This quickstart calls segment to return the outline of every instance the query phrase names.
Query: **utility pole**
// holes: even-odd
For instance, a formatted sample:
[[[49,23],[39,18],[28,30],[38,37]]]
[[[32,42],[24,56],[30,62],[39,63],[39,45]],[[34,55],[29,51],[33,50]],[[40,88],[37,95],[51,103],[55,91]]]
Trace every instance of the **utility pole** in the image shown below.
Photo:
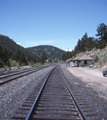
[[[69,60],[69,47],[68,49],[68,62]]]

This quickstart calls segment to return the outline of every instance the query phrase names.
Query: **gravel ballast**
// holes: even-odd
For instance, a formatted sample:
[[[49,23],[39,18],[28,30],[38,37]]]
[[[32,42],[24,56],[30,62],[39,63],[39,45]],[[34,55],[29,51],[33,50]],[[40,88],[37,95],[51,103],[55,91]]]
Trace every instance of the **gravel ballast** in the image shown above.
[[[16,80],[10,82],[4,85],[0,86],[0,120],[10,120],[20,106],[22,105],[25,100],[34,89],[39,83],[46,75],[52,68],[53,67],[49,67],[26,76],[20,78]],[[107,87],[106,87],[101,84],[96,83],[98,82],[93,82],[93,84],[91,83],[85,82],[85,80],[81,80],[84,78],[80,78],[73,75],[72,73],[68,71],[66,66],[61,66],[61,68],[64,74],[77,91],[78,93],[82,95],[83,99],[85,99],[90,106],[94,109],[99,116],[100,120],[107,120]]]
[[[15,113],[16,110],[20,107],[23,102],[32,91],[38,84],[43,78],[52,68],[53,67],[48,67],[50,68],[46,68],[42,70],[40,70],[36,72],[29,75],[25,76],[13,81],[1,86],[0,87],[0,120],[10,120]]]
[[[99,119],[102,120],[107,120],[107,87],[102,85],[103,84],[98,84],[98,83],[93,81],[93,84],[88,84],[88,82],[84,82],[86,81],[81,79],[86,79],[81,77],[82,78],[80,78],[75,75],[73,75],[69,70],[68,72],[67,67],[62,65],[61,68],[64,74],[76,90],[79,93],[77,94],[81,94],[83,99],[85,99],[88,104],[94,109],[92,110],[95,110],[98,115]],[[70,69],[73,70],[73,68]],[[78,74],[77,72],[76,74]],[[90,76],[89,77],[90,79]]]

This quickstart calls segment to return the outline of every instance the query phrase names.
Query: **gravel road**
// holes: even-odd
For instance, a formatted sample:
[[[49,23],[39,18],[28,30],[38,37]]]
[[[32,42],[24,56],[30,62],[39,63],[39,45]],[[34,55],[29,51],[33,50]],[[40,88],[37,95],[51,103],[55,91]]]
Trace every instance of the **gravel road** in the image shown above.
[[[73,86],[74,86],[78,93],[82,95],[82,96],[87,102],[96,112],[97,113],[98,113],[100,120],[107,120],[107,77],[103,77],[101,71],[95,69],[85,68],[80,68],[74,67],[76,68],[71,67],[67,67],[63,65],[61,67],[64,74],[68,79]]]
[[[43,78],[50,70],[51,69],[53,68],[51,67],[49,67],[31,74],[27,76],[22,77],[9,83],[8,83],[5,85],[0,86],[0,120],[10,120],[16,111],[21,105],[23,102],[32,91],[38,84]]]

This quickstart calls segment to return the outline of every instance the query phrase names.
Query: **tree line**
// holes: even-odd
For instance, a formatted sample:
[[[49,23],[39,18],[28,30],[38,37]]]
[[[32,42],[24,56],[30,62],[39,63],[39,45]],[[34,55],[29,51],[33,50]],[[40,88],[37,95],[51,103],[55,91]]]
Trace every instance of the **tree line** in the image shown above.
[[[39,62],[43,64],[44,64],[44,63],[47,58],[47,56],[45,52],[42,53],[40,57],[37,57],[33,54],[21,46],[16,44],[15,42],[8,37],[1,35],[0,36],[0,68],[5,67],[3,66],[8,67],[6,66],[11,67],[10,61],[11,63],[12,59],[14,62],[14,60],[20,65],[18,66],[22,66],[32,64]]]
[[[26,48],[28,50],[34,54],[36,55],[34,56],[41,56],[43,52],[45,52],[47,56],[49,61],[54,61],[55,62],[62,59],[62,54],[65,53],[66,53],[66,52],[56,47],[48,45],[41,45],[39,46],[38,46]]]
[[[62,55],[62,60],[66,61],[65,60],[72,57],[81,52],[84,52],[88,50],[89,51],[90,51],[94,48],[99,49],[103,49],[107,44],[107,25],[106,25],[103,23],[101,23],[101,25],[100,23],[98,27],[97,25],[97,32],[96,36],[97,38],[92,37],[88,37],[87,33],[84,34],[82,38],[78,40],[77,44],[72,52],[67,52],[67,53]]]
[[[7,49],[3,47],[0,45],[0,67],[3,67],[5,65],[10,65],[9,62],[9,55]]]
[[[4,67],[4,66],[8,67],[12,67],[11,66],[9,59],[16,60],[19,64],[20,66],[29,65],[29,63],[35,63],[39,62],[43,64],[44,64],[47,58],[47,56],[45,52],[43,52],[41,56],[36,58],[34,54],[32,57],[26,54],[22,51],[21,51],[19,47],[17,50],[15,55],[12,51],[11,51],[1,45],[0,46],[0,68]]]

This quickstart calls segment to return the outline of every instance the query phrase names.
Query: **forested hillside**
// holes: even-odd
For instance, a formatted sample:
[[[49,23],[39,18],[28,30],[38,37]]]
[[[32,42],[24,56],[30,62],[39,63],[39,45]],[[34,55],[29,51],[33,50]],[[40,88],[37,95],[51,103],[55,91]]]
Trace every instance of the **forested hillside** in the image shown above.
[[[83,36],[80,40],[79,38],[77,45],[75,47],[74,52],[76,53],[83,52],[87,50],[89,50],[89,51],[93,49],[93,48],[100,49],[104,48],[106,46],[107,42],[107,25],[106,25],[103,23],[101,23],[101,25],[100,23],[98,27],[97,25],[97,32],[96,37],[97,37],[99,38],[89,37],[88,36],[86,32],[84,36],[83,34]]]
[[[14,60],[20,64],[21,65],[28,65],[29,61],[31,63],[41,62],[43,65],[47,58],[50,62],[52,61],[56,61],[61,60],[61,59],[65,61],[66,60],[69,58],[73,58],[74,57],[78,54],[82,52],[88,51],[92,51],[93,48],[102,50],[101,49],[105,48],[106,45],[107,47],[107,25],[106,25],[103,23],[102,23],[97,26],[96,32],[97,30],[96,37],[97,38],[92,37],[88,37],[88,35],[89,34],[85,33],[82,38],[78,40],[77,44],[72,52],[66,52],[58,48],[52,46],[46,45],[42,45],[33,47],[25,48],[15,43],[13,40],[6,36],[2,35],[0,35],[0,67],[6,66],[10,66],[10,64],[9,60]]]
[[[41,46],[33,47],[25,49],[25,48],[15,43],[13,40],[6,36],[2,35],[0,35],[0,67],[9,66],[13,66],[10,63],[14,64],[18,66],[26,65],[30,64],[34,64],[40,62],[38,63],[44,64],[44,62],[45,62],[47,58],[50,62],[55,61],[61,60],[62,54],[67,52],[52,46]]]
[[[0,67],[1,67],[5,66],[3,65],[10,66],[9,63],[9,59],[16,60],[21,66],[21,64],[26,65],[29,63],[27,62],[36,62],[36,57],[31,53],[21,46],[15,43],[13,40],[6,36],[2,35],[0,35]]]
[[[67,57],[71,58],[77,54],[81,52],[90,51],[94,48],[96,49],[100,49],[100,50],[106,47],[107,43],[107,25],[104,24],[104,23],[100,23],[102,24],[99,24],[99,26],[97,26],[96,32],[97,30],[96,38],[92,37],[88,37],[87,33],[84,34],[82,38],[78,40],[77,44],[72,52],[67,53],[67,54],[62,56],[62,59],[65,61],[67,59],[69,58]]]
[[[28,50],[34,54],[36,55],[34,56],[38,56],[38,57],[42,55],[43,52],[45,52],[49,61],[55,60],[53,61],[61,60],[63,54],[66,54],[66,52],[60,49],[53,46],[45,45],[41,45],[39,46],[38,46],[26,48]]]

